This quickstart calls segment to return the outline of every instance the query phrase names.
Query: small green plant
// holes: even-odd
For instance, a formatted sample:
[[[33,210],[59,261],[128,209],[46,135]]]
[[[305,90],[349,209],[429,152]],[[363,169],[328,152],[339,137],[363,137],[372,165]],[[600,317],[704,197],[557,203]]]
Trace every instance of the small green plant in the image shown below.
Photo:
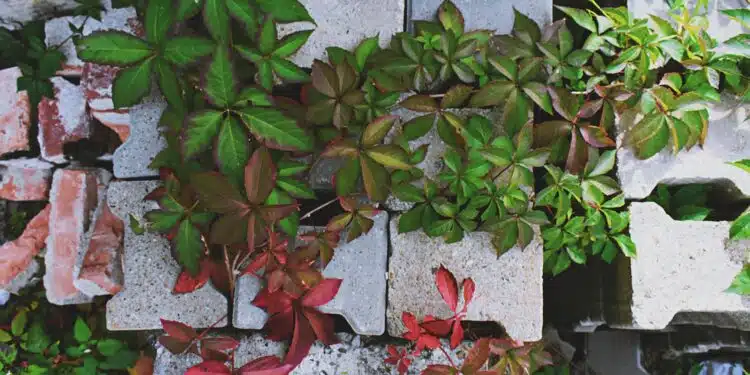
[[[733,222],[730,228],[730,240],[746,240],[750,239],[750,212],[745,212]],[[728,292],[744,295],[750,295],[750,264],[746,264],[743,269],[735,278],[729,288]],[[750,173],[750,159],[745,159],[731,164],[744,170]]]
[[[657,188],[647,199],[656,203],[663,207],[668,214],[677,220],[689,220],[702,221],[709,217],[713,210],[710,208],[706,207],[709,193],[712,188],[708,185],[694,185],[682,186],[675,189],[671,189],[664,185],[658,185]]]

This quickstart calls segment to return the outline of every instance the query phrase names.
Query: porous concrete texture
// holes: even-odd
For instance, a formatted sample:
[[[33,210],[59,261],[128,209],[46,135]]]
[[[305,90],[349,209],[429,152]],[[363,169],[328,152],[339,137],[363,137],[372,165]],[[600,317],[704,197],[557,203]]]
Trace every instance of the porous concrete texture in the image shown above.
[[[251,275],[243,275],[237,279],[234,292],[234,311],[232,324],[235,328],[246,329],[262,329],[268,319],[268,315],[264,309],[255,306],[251,303],[262,288],[263,283],[258,277]]]
[[[729,181],[738,188],[743,195],[750,196],[750,173],[726,163],[750,158],[750,123],[748,119],[750,106],[742,105],[727,95],[723,95],[721,103],[709,103],[709,123],[708,134],[704,146],[681,151],[675,156],[671,150],[671,145],[647,160],[638,160],[629,147],[623,147],[624,133],[638,122],[642,116],[631,111],[624,113],[618,122],[620,134],[618,138],[617,171],[619,181],[626,198],[631,199],[644,199],[660,184],[691,184]]]
[[[352,50],[364,39],[379,35],[381,47],[387,46],[392,36],[397,33],[404,31],[405,0],[386,0],[372,1],[350,0],[301,0],[300,2],[306,7],[310,15],[315,20],[316,26],[308,22],[302,22],[279,25],[279,35],[283,36],[297,31],[315,29],[308,41],[292,58],[293,62],[303,67],[310,67],[315,59],[326,59],[326,48],[334,46]]]
[[[324,313],[340,315],[344,317],[355,332],[364,335],[382,335],[385,331],[386,289],[386,276],[388,257],[388,213],[382,212],[373,218],[375,222],[371,230],[366,234],[350,242],[345,242],[346,233],[341,234],[342,240],[334,251],[334,256],[323,271],[324,278],[339,278],[343,281],[335,298],[318,309]],[[239,279],[235,295],[233,324],[238,328],[259,329],[263,327],[268,316],[263,310],[253,306],[251,302],[260,290],[262,285],[258,279],[248,274]],[[320,227],[304,227],[300,227],[299,234],[324,229]]]
[[[640,335],[634,332],[612,331],[605,331],[601,332],[596,332],[587,336],[587,363],[597,374],[618,375],[648,375],[648,373],[641,364],[642,352],[640,339]]]
[[[442,238],[431,239],[421,231],[398,234],[397,223],[399,216],[391,219],[390,228],[391,256],[389,262],[389,276],[387,317],[388,331],[391,336],[400,336],[405,331],[401,318],[403,312],[408,311],[420,318],[431,315],[441,318],[451,317],[452,313],[440,296],[436,286],[434,272],[442,265],[454,274],[458,282],[470,276],[476,284],[474,299],[469,306],[465,321],[493,321],[502,325],[509,336],[517,340],[534,341],[542,338],[543,311],[542,288],[542,244],[537,229],[533,240],[525,250],[515,247],[498,258],[495,254],[489,233],[477,232],[467,234],[461,242],[447,245]]]
[[[364,335],[382,335],[385,331],[386,291],[386,275],[388,263],[388,215],[385,211],[372,218],[376,222],[368,233],[349,242],[345,242],[345,232],[342,236],[342,241],[336,249],[332,259],[323,271],[324,277],[343,279],[340,289],[334,299],[325,305],[321,306],[320,310],[325,313],[342,315],[356,333]]]
[[[39,159],[25,158],[0,161],[0,199],[4,199],[16,201],[40,201],[47,200],[49,193],[53,169],[53,165]]]
[[[747,8],[747,2],[743,0],[715,0],[707,2],[708,6],[708,10],[703,10],[699,14],[706,16],[709,24],[708,31],[709,35],[721,42],[737,35],[750,32],[747,28],[742,27],[740,23],[732,20],[719,12],[723,9],[742,9]],[[669,14],[669,7],[667,2],[662,0],[627,0],[627,9],[637,18],[649,18],[649,15],[655,15],[667,20],[673,21]],[[686,1],[692,11],[697,1]]]
[[[463,14],[467,30],[482,29],[488,29],[493,31],[497,34],[507,34],[511,32],[514,21],[514,8],[526,15],[538,24],[542,26],[552,21],[553,0],[537,0],[533,1],[523,0],[453,0],[454,3]],[[436,19],[437,11],[443,0],[411,0],[410,5],[410,27],[413,27],[411,21],[418,20],[431,20]]]
[[[742,269],[748,242],[744,242],[743,251],[733,250],[727,246],[730,222],[675,221],[665,213],[662,207],[652,202],[633,202],[630,206],[630,235],[636,247],[638,256],[632,259],[619,259],[624,263],[618,270],[616,285],[617,299],[616,316],[607,318],[611,327],[647,330],[660,330],[666,328],[678,312],[733,314],[744,317],[744,323],[750,322],[750,297],[725,292],[735,276]],[[750,329],[748,325],[738,328]]]
[[[384,359],[388,357],[386,346],[383,342],[369,343],[361,337],[345,333],[338,333],[340,343],[327,347],[318,342],[314,344],[309,353],[298,367],[293,370],[289,375],[311,375],[315,374],[342,375],[394,375],[399,374],[395,367],[384,363]],[[260,334],[256,333],[250,336],[239,338],[240,344],[235,355],[235,366],[239,367],[254,359],[265,356],[274,355],[283,358],[286,352],[286,343],[280,343],[267,340]],[[182,374],[190,367],[201,362],[197,355],[174,355],[157,343],[154,371],[154,375],[171,375]],[[440,350],[425,350],[420,356],[414,359],[407,375],[419,375],[429,364],[448,364],[448,360]],[[455,362],[460,364],[459,353],[462,357],[470,347],[468,343],[461,344],[454,352],[448,348],[448,344],[444,341],[444,346]],[[403,341],[396,344],[397,348],[403,348]]]
[[[0,70],[0,156],[12,152],[29,150],[29,129],[31,125],[30,112],[30,104],[28,95],[26,91],[17,92],[17,79],[22,76],[21,70],[17,67]]]
[[[0,0],[0,9],[2,9],[2,13],[0,13],[0,27],[4,27],[13,30],[20,28],[23,24],[33,20],[46,19],[65,11],[69,11],[80,5],[74,0]]]
[[[136,235],[128,224],[125,228],[124,243],[124,256],[125,281],[122,291],[113,297],[107,304],[107,329],[112,330],[136,330],[161,329],[160,318],[179,321],[194,327],[207,327],[225,316],[228,312],[227,299],[209,283],[191,294],[173,294],[172,289],[180,271],[179,265],[173,258],[169,241],[161,235],[153,233]],[[127,223],[131,214],[140,219],[148,211],[159,208],[155,202],[142,199],[161,184],[157,181],[121,181],[111,183],[108,190],[107,198],[112,212]],[[216,325],[220,327],[226,326],[226,318]]]
[[[158,170],[149,169],[149,165],[155,156],[166,146],[165,141],[158,129],[158,124],[162,114],[167,105],[153,82],[154,90],[141,103],[130,108],[130,137],[114,152],[114,173],[117,178],[129,178],[158,177]]]

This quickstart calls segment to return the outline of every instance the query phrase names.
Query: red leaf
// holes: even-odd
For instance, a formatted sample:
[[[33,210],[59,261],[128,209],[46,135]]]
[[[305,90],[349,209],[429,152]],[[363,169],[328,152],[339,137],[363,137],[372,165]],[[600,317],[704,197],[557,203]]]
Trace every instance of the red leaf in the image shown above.
[[[423,334],[418,339],[416,344],[417,350],[421,351],[421,350],[425,348],[430,349],[438,349],[441,345],[440,340],[436,337],[432,335],[427,334]]]
[[[243,272],[243,274],[254,274],[266,265],[269,255],[265,252],[254,258],[252,262],[247,266]]]
[[[254,360],[246,364],[237,370],[240,375],[286,375],[295,367],[291,365],[283,365],[278,357],[274,356],[266,356]]]
[[[192,344],[192,341],[183,341],[171,336],[163,335],[158,338],[159,343],[172,353],[175,354],[179,354],[185,352],[188,347]]]
[[[451,327],[453,323],[453,319],[448,320],[438,320],[426,321],[420,324],[420,327],[424,328],[428,332],[436,336],[441,337],[447,337],[451,330]]]
[[[421,372],[421,375],[453,375],[457,374],[457,370],[453,367],[446,365],[429,365],[426,369]]]
[[[281,205],[264,206],[260,210],[261,214],[263,218],[268,224],[276,222],[288,216],[294,212],[299,210],[299,204],[285,204]]]
[[[294,315],[294,310],[290,307],[289,309],[273,315],[268,319],[264,328],[266,331],[266,338],[275,341],[281,341],[286,340],[293,335],[292,329],[295,324]]]
[[[472,374],[478,371],[488,359],[490,351],[489,348],[489,339],[484,338],[476,341],[473,347],[469,352],[465,360],[461,369],[461,372],[467,374]]]
[[[436,274],[436,284],[441,295],[444,301],[448,304],[451,311],[455,312],[457,311],[458,297],[457,283],[453,274],[441,265]]]
[[[302,298],[302,305],[308,307],[316,307],[324,305],[333,299],[338,292],[342,282],[342,279],[325,279],[309,290]]]
[[[294,319],[294,332],[290,346],[285,358],[284,363],[296,366],[301,363],[303,359],[307,356],[311,347],[315,340],[314,333],[310,325],[300,312],[296,312]]]
[[[210,349],[201,346],[200,353],[201,358],[205,361],[212,361],[225,362],[229,360],[229,354],[219,351]]]
[[[190,293],[204,286],[209,279],[211,275],[213,267],[213,263],[209,260],[205,260],[201,262],[199,275],[193,277],[188,270],[183,269],[179,276],[173,289],[173,293],[178,294]]]
[[[571,141],[566,164],[566,169],[572,173],[576,174],[582,171],[588,158],[588,147],[578,132],[571,132]]]
[[[615,141],[611,139],[603,128],[596,126],[590,125],[585,126],[580,127],[581,134],[587,143],[592,146],[597,148],[612,147],[616,146]]]
[[[143,199],[146,200],[154,201],[158,201],[165,195],[166,195],[167,191],[166,187],[162,186],[160,186],[146,195]]]
[[[270,193],[275,185],[276,177],[276,166],[274,165],[269,152],[264,146],[255,151],[245,168],[245,178],[244,182],[248,200],[252,203],[257,204],[263,203]]]
[[[170,336],[181,341],[186,342],[192,341],[197,335],[196,331],[191,327],[187,325],[180,322],[161,319],[162,326],[165,332]]]
[[[239,342],[233,338],[225,336],[219,336],[217,337],[209,337],[201,339],[201,348],[207,348],[212,350],[223,351],[230,351],[235,349],[239,346]]]
[[[464,305],[461,313],[465,313],[470,303],[473,299],[474,294],[475,290],[475,284],[472,278],[467,278],[462,281],[462,285],[464,301]]]
[[[408,340],[412,341],[416,341],[419,337],[420,331],[421,333],[421,328],[415,316],[408,312],[402,312],[402,321],[407,330],[402,337]]]
[[[230,280],[230,276],[229,272],[224,264],[213,263],[210,279],[214,287],[220,291],[226,294],[231,294]]]
[[[453,323],[451,336],[450,339],[450,343],[451,349],[457,348],[460,344],[464,337],[464,330],[459,319],[456,319]]]
[[[216,361],[206,361],[188,369],[185,373],[185,375],[230,375],[231,373],[230,369],[222,362]]]
[[[303,313],[313,330],[317,339],[326,345],[332,345],[338,343],[339,341],[334,332],[334,323],[331,317],[316,310],[311,308],[303,308]]]

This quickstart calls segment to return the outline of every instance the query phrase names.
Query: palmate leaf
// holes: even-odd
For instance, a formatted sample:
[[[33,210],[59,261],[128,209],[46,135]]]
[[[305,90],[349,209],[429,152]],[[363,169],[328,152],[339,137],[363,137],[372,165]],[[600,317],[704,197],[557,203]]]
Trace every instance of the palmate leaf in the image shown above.
[[[99,64],[123,66],[131,65],[139,62],[154,54],[154,51],[148,43],[132,35],[118,31],[102,31],[100,32],[95,32],[81,39],[76,42],[78,56],[82,60]]]
[[[188,119],[185,137],[183,143],[183,153],[186,158],[190,158],[195,156],[208,148],[212,141],[218,133],[222,122],[223,113],[218,111],[211,110],[195,113]]]
[[[150,58],[145,61],[134,66],[121,70],[115,79],[113,85],[113,102],[115,108],[129,107],[136,104],[146,95],[150,92],[151,82],[151,76],[154,59]]]
[[[238,120],[235,116],[226,116],[220,130],[215,152],[220,171],[237,183],[242,180],[244,168],[250,156],[250,146],[247,133],[242,127]]]
[[[166,37],[169,30],[172,24],[172,18],[173,12],[171,8],[172,5],[170,0],[149,0],[148,5],[146,9],[144,23],[146,34],[146,39],[153,44],[158,45],[162,43]]]
[[[256,0],[256,2],[264,12],[271,14],[277,21],[286,23],[293,22],[306,21],[314,23],[314,21],[305,8],[298,0]]]
[[[165,43],[164,50],[164,58],[171,63],[177,66],[185,66],[189,64],[197,62],[201,58],[210,54],[215,50],[215,43],[207,39],[194,37],[175,37],[170,39]]]
[[[177,254],[177,258],[180,264],[184,266],[192,275],[197,275],[200,269],[199,264],[202,257],[204,248],[199,229],[194,226],[190,219],[181,221],[175,240],[175,247]]]
[[[234,103],[236,96],[236,80],[228,49],[218,45],[214,53],[214,57],[206,73],[204,89],[208,98],[216,107],[225,108]]]
[[[264,142],[270,147],[282,149],[305,151],[310,151],[313,146],[312,138],[298,125],[296,121],[286,116],[278,110],[266,108],[245,108],[238,111],[240,117],[244,123],[255,137]]]
[[[213,38],[217,41],[223,44],[229,41],[230,33],[230,24],[229,13],[226,6],[225,0],[204,0],[203,16],[205,24]]]
[[[154,67],[159,87],[167,102],[173,109],[179,113],[185,113],[185,106],[183,101],[182,90],[180,80],[172,66],[168,64],[163,58],[157,58]]]

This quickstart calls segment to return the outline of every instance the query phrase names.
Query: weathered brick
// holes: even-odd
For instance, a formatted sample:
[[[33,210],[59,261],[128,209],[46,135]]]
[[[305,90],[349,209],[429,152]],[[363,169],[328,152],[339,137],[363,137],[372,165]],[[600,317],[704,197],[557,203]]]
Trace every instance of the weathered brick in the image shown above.
[[[31,124],[30,113],[30,103],[26,91],[18,92],[16,83],[18,79],[22,74],[19,68],[15,67],[2,70],[0,70],[0,156],[12,152],[29,150],[29,129]]]
[[[61,164],[66,162],[63,148],[65,144],[87,138],[91,135],[90,121],[86,111],[86,102],[83,90],[80,86],[75,85],[60,77],[53,77],[51,81],[54,89],[55,99],[43,98],[39,104],[39,129],[38,140],[42,158],[53,163]]]
[[[53,165],[38,159],[13,159],[15,160],[0,161],[0,199],[5,199],[15,201],[36,201],[47,200],[51,182]]]
[[[98,188],[97,173],[93,170],[62,169],[55,172],[50,197],[51,206],[50,221],[50,235],[47,241],[47,252],[45,258],[46,272],[44,278],[44,284],[49,302],[60,305],[84,303],[90,302],[90,298],[78,290],[74,284],[74,271],[79,257],[85,250],[86,235],[92,223],[92,215],[98,203]]]
[[[92,117],[96,119],[104,125],[116,132],[122,142],[125,142],[129,135],[130,131],[130,118],[128,109],[121,109],[115,110],[112,100],[112,84],[120,68],[113,66],[100,65],[91,63],[84,63],[81,82],[87,102],[88,107]]]
[[[45,245],[45,242],[48,236],[51,206],[48,205],[31,220],[30,220],[21,236],[14,240],[6,243],[0,246],[0,289],[8,290],[15,293],[26,284],[38,269],[38,263],[33,259]]]

